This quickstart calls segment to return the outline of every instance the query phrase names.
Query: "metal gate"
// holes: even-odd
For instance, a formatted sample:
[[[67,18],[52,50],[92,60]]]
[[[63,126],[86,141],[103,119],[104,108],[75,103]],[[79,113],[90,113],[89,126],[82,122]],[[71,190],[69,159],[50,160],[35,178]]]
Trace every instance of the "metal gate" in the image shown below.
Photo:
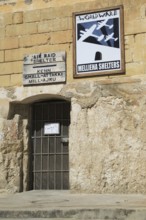
[[[69,158],[68,141],[70,118],[70,103],[63,101],[51,101],[47,102],[35,103],[32,110],[32,123],[33,127],[32,132],[32,187],[34,189],[69,189]]]

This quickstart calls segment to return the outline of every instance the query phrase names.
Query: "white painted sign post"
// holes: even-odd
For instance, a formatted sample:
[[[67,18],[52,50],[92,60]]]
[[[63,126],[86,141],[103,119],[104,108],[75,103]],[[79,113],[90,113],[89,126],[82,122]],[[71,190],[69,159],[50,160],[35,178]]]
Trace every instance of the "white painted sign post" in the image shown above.
[[[50,53],[44,53],[28,55],[25,55],[24,59],[23,76],[23,85],[33,85],[42,84],[59,83],[63,82],[62,83],[66,81],[66,56],[65,52],[54,52]]]

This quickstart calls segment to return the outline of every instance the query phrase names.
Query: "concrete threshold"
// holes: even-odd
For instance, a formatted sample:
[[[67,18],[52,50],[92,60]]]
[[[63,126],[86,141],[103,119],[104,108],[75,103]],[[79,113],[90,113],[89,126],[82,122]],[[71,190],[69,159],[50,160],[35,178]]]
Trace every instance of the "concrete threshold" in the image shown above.
[[[0,220],[5,219],[33,219],[49,219],[64,220],[84,219],[88,219],[101,220],[105,219],[114,220],[146,220],[146,195],[136,194],[129,195],[103,194],[74,194],[69,191],[51,191],[40,190],[36,191],[30,191],[26,192],[7,195],[6,194],[0,195]]]

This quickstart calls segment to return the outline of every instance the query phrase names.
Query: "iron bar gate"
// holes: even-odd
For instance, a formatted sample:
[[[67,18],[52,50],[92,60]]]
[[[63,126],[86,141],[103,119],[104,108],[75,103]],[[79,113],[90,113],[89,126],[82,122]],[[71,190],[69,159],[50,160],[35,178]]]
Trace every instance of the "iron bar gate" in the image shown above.
[[[35,103],[32,110],[32,173],[33,189],[69,189],[69,158],[68,141],[69,135],[70,113],[70,103],[63,101],[51,101],[47,102]]]

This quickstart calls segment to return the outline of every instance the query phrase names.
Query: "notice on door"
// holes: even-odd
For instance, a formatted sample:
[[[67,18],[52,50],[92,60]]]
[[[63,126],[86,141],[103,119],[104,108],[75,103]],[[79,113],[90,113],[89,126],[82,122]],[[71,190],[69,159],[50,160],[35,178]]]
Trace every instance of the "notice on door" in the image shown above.
[[[46,84],[57,83],[61,83],[66,81],[66,55],[64,51],[59,52],[44,53],[27,55],[24,56],[23,75],[23,85],[27,85]]]
[[[59,123],[45,123],[44,128],[44,134],[47,135],[53,135],[61,133],[60,132],[60,127]]]

